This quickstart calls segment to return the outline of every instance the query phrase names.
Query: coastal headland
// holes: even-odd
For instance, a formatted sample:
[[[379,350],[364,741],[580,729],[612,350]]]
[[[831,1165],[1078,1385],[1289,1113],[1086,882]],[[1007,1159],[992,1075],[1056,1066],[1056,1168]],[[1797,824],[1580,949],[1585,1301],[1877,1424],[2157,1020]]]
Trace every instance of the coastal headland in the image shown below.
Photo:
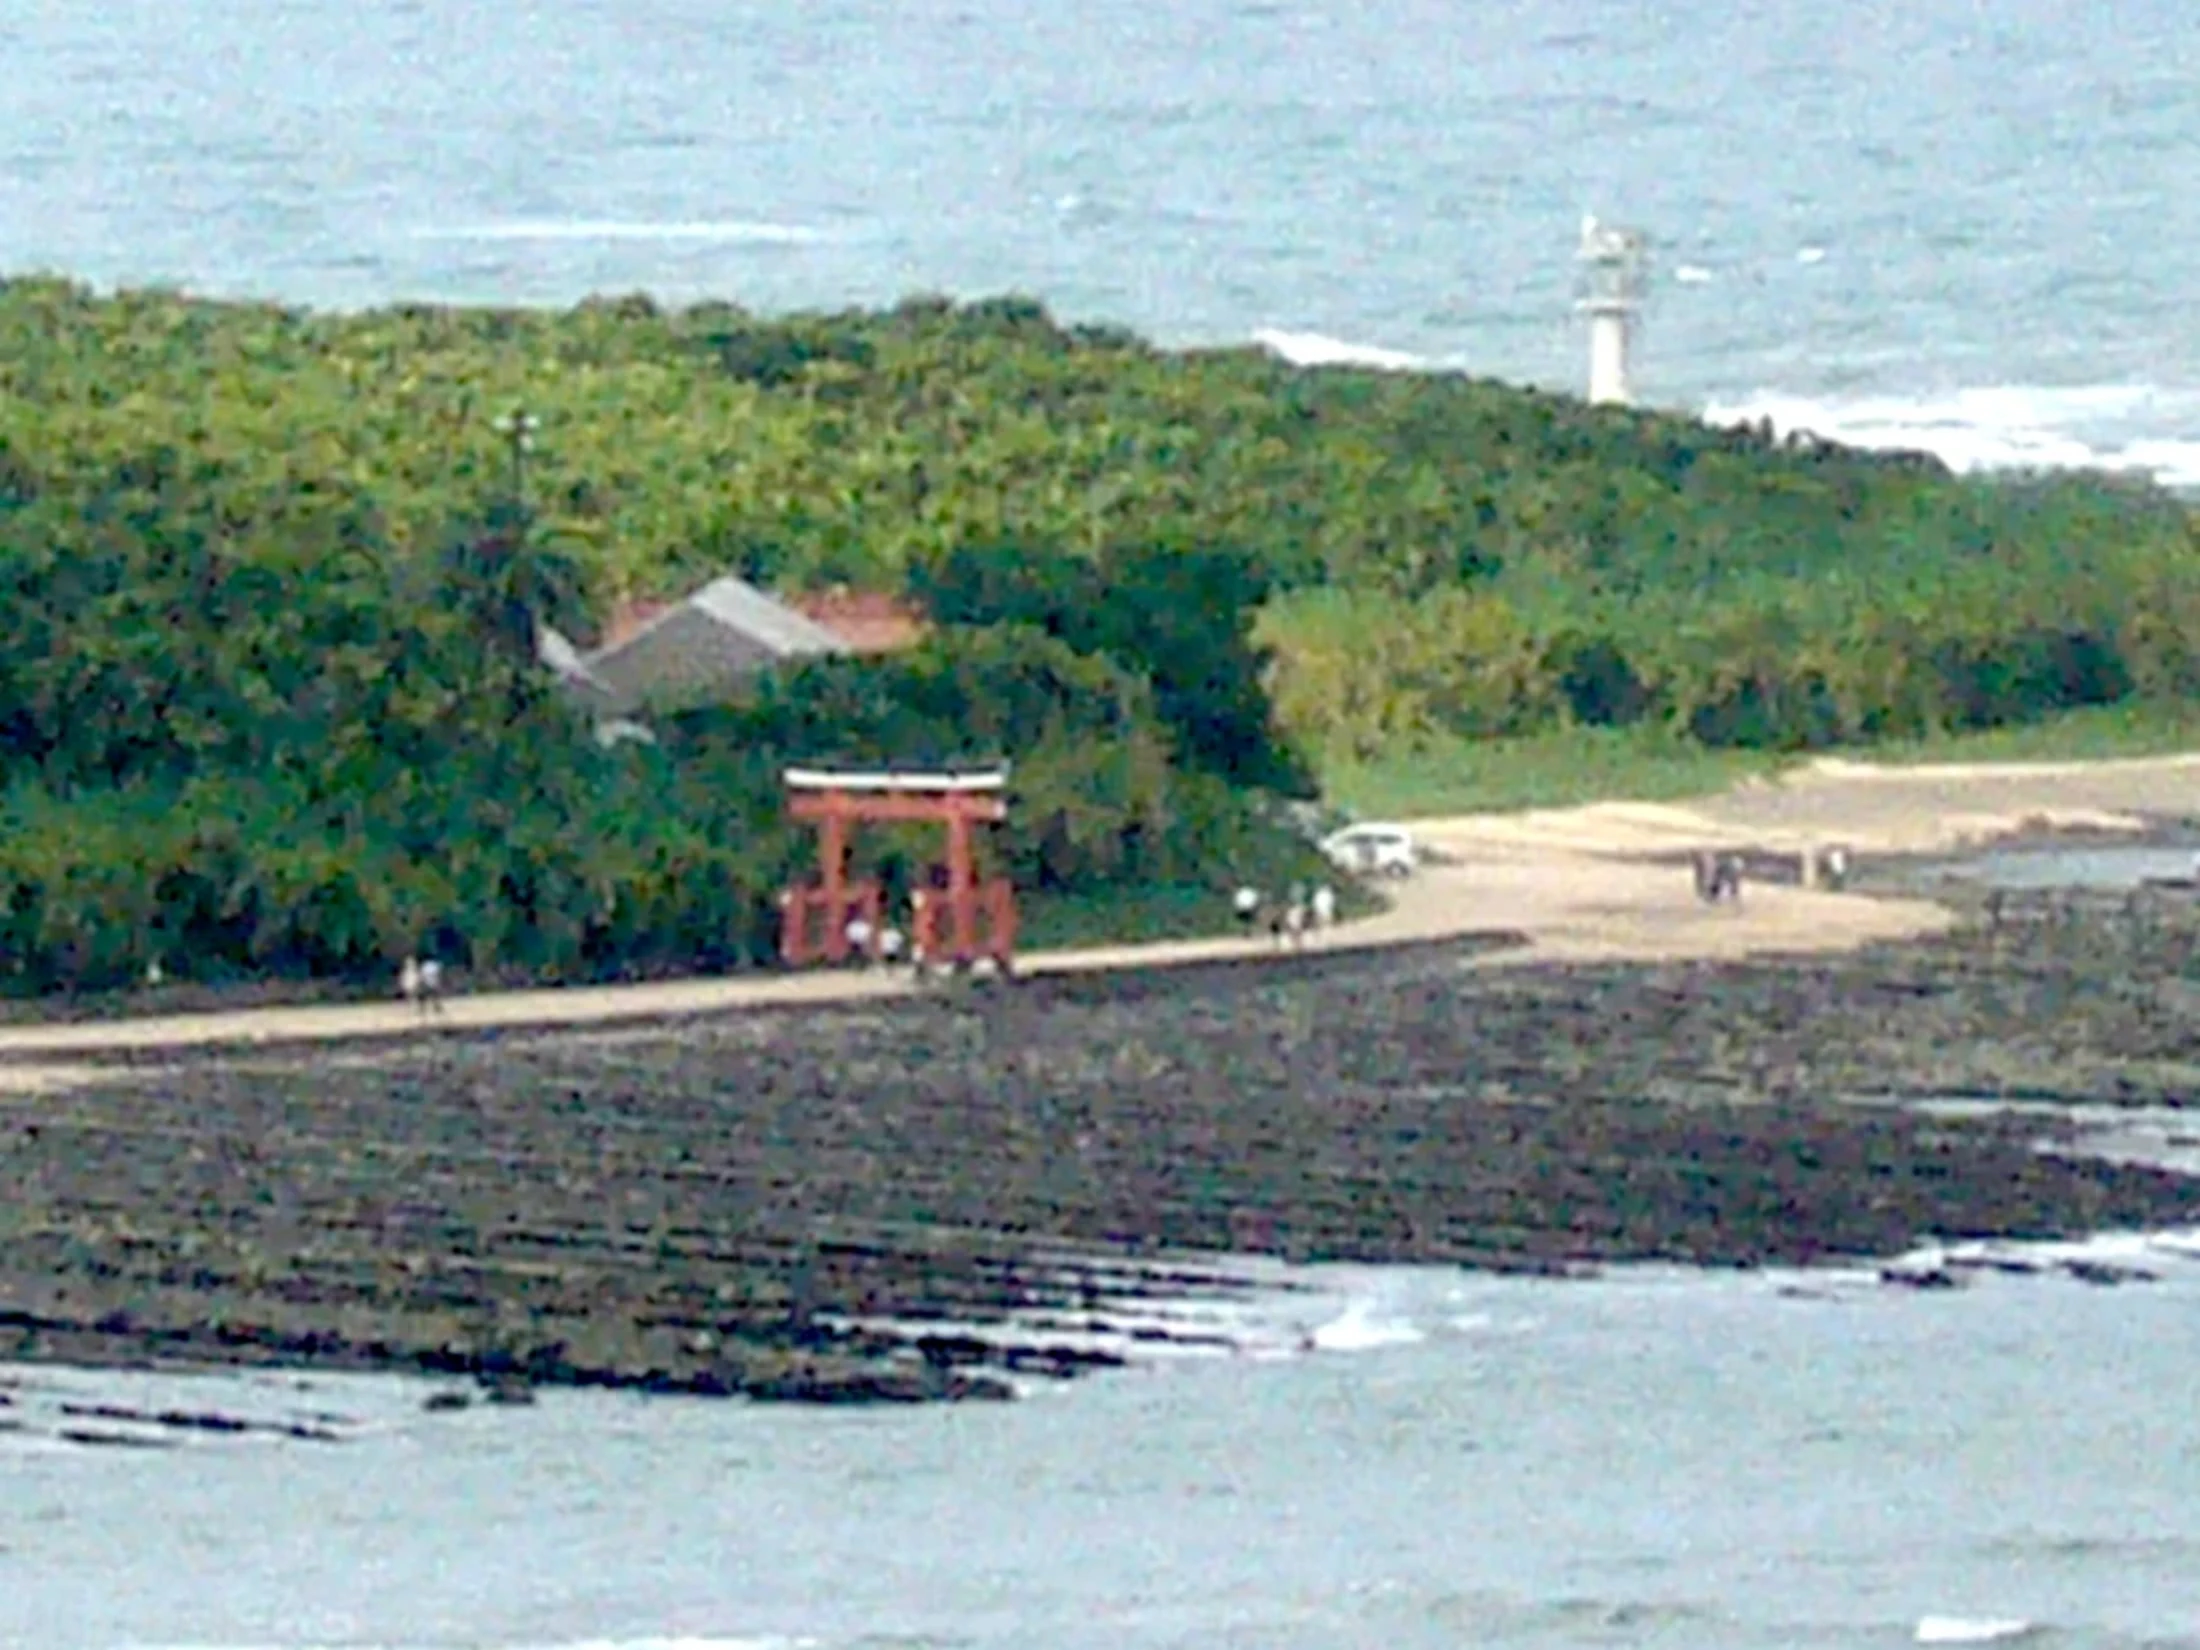
[[[11,1185],[0,1252],[0,1360],[239,1362],[472,1376],[507,1394],[544,1381],[836,1402],[1000,1395],[1004,1373],[1070,1374],[1120,1359],[1091,1339],[1174,1294],[1236,1288],[1224,1254],[1555,1270],[1645,1258],[1724,1266],[1892,1255],[1926,1234],[2035,1236],[2200,1222],[2200,1180],[2039,1148],[2053,1121],[1934,1118],[1910,1103],[2002,1096],[2063,1105],[2180,1105],[2200,1081],[2192,1030],[2200,913],[2189,901],[1992,926],[1935,901],[1754,879],[1735,905],[1704,905],[1675,855],[1722,846],[1763,861],[1837,841],[1860,858],[1948,851],[2027,829],[2138,833],[2200,812],[2200,760],[1897,770],[1825,763],[1687,805],[1618,805],[1427,822],[1432,863],[1389,910],[1300,955],[1233,940],[1033,957],[1029,979],[996,990],[919,991],[892,977],[836,975],[455,998],[430,1022],[399,1003],[282,1008],[0,1030],[0,1163]]]
[[[0,281],[0,1154],[0,1360],[250,1362],[471,1375],[508,1398],[548,1381],[829,1401],[999,1395],[1004,1369],[1072,1370],[1116,1357],[1160,1296],[1234,1288],[1222,1255],[1562,1268],[1645,1257],[1718,1264],[1884,1254],[1926,1231],[2045,1233],[2188,1216],[2192,1181],[2036,1145],[2042,1121],[1953,1120],[1907,1100],[2178,1101],[2192,1089],[2191,902],[1980,922],[1888,861],[2014,830],[2120,830],[2200,813],[2192,762],[1895,774],[1792,759],[2032,737],[2185,749],[2200,685],[2200,532],[2188,502],[2130,477],[1965,477],[1937,461],[1446,374],[1299,368],[1260,349],[1167,349],[1013,294],[781,317],[631,294],[554,311],[400,303],[348,315],[40,278]],[[893,973],[779,974],[788,893],[824,868],[786,793],[791,768],[1010,768],[976,862],[1018,891],[1028,978],[996,990],[930,990]],[[1337,875],[1313,846],[1354,779],[1450,799],[1417,825],[1434,857],[1388,904],[1298,952],[1226,936],[1230,895]],[[944,848],[879,828],[835,865],[907,912]],[[1589,760],[1632,753],[1667,773],[1768,775],[1700,802]],[[1739,854],[1742,899],[1698,900],[1689,855]],[[1797,865],[1831,845],[1854,857],[1846,888],[1805,885]],[[432,976],[451,986],[425,1018],[391,990]]]

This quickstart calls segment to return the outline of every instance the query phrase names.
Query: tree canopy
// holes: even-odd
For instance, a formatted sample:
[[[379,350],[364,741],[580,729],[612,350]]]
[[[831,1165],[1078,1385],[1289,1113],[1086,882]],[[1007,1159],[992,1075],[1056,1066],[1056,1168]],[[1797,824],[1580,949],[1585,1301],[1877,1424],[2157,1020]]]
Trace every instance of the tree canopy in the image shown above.
[[[25,987],[125,979],[155,953],[241,971],[356,972],[411,944],[439,944],[485,965],[554,974],[691,963],[756,946],[796,847],[776,813],[775,765],[788,757],[1010,755],[1018,772],[1017,820],[1000,850],[1032,887],[1088,893],[1147,880],[1217,878],[1266,853],[1250,792],[1306,792],[1323,760],[1564,726],[1659,720],[1706,744],[1803,748],[2031,718],[2065,706],[2200,693],[2200,563],[2188,509],[2151,486],[2080,474],[1969,481],[1918,455],[1872,455],[1450,376],[1296,369],[1256,350],[1162,352],[1115,330],[1061,326],[1029,299],[911,300],[886,312],[761,318],[720,303],[672,311],[635,296],[557,312],[400,306],[348,316],[35,279],[0,282],[0,969]],[[676,596],[728,570],[787,591],[843,584],[916,596],[942,628],[912,655],[822,663],[765,679],[743,703],[668,720],[657,747],[598,748],[546,687],[531,640],[544,620],[583,634],[619,598]],[[521,493],[498,417],[522,405],[540,422]]]

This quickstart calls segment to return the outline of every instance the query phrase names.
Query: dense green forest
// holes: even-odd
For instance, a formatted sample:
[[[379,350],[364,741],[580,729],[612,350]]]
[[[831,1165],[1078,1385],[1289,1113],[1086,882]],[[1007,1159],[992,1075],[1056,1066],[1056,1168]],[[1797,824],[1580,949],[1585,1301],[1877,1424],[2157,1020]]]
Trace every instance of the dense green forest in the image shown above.
[[[1000,849],[1029,887],[1060,896],[1284,872],[1292,850],[1263,824],[1262,792],[1304,793],[1322,765],[1432,741],[1644,722],[1707,744],[1799,749],[2022,721],[2075,705],[2200,695],[2200,559],[2188,510],[2150,487],[2083,475],[1968,482],[1917,456],[1872,456],[1453,377],[1294,369],[1257,350],[1164,353],[1116,331],[1063,326],[1021,298],[780,319],[626,297],[553,313],[407,306],[348,316],[20,279],[0,286],[0,968],[18,989],[119,982],[158,956],[170,970],[372,974],[417,944],[487,968],[567,977],[721,961],[767,943],[770,897],[795,860],[772,780],[786,758],[1011,756],[1018,811]],[[915,654],[830,662],[764,681],[746,703],[661,720],[659,745],[598,748],[550,690],[532,655],[537,621],[585,636],[615,598],[674,595],[727,570],[784,590],[843,585],[914,594],[942,624]],[[517,470],[497,418],[522,404],[540,421],[536,448]]]

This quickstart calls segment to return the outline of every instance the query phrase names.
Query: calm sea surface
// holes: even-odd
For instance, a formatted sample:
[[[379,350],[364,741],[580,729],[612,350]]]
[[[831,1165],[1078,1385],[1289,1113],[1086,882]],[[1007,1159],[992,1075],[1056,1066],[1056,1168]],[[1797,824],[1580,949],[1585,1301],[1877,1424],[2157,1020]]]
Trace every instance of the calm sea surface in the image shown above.
[[[56,1650],[141,1646],[816,1646],[820,1650],[1458,1649],[1463,1646],[1852,1647],[2018,1636],[2068,1646],[2200,1646],[2200,1431],[2189,1384],[2200,1355],[2200,1246],[2184,1248],[2126,1252],[2160,1280],[2100,1289],[2061,1276],[1992,1277],[1956,1294],[1889,1290],[1864,1277],[1818,1281],[1804,1298],[1766,1277],[1634,1276],[1567,1286],[1412,1272],[1336,1274],[1324,1301],[1293,1303],[1318,1350],[1275,1357],[1294,1324],[1242,1322],[1252,1354],[1173,1360],[996,1407],[855,1416],[555,1394],[531,1411],[431,1415],[398,1383],[33,1375],[54,1386],[18,1395],[34,1430],[71,1397],[335,1413],[355,1435],[342,1445],[210,1442],[159,1453],[27,1442],[0,1451],[0,1642]]]
[[[2200,483],[2200,336],[2189,260],[2200,225],[2200,12],[2181,0],[1751,0],[1697,7],[1638,0],[894,0],[374,0],[0,1],[0,265],[351,306],[398,297],[564,300],[604,290],[728,296],[767,310],[887,301],[917,290],[1035,292],[1068,316],[1122,321],[1172,341],[1241,341],[1264,331],[1299,356],[1369,349],[1567,387],[1585,374],[1571,262],[1584,212],[1646,228],[1660,246],[1639,376],[1649,399],[1934,448],[1962,464],[2117,462]]]
[[[1758,0],[1685,8],[1635,0],[811,1],[0,1],[0,266],[349,306],[401,297],[546,301],[635,288],[777,310],[1022,288],[1069,316],[1125,322],[1173,342],[1265,340],[1294,356],[1401,359],[1571,387],[1582,377],[1570,262],[1585,211],[1647,228],[1659,249],[1639,376],[1651,400],[1932,448],[1963,464],[2118,462],[2200,482],[2200,333],[2186,257],[2200,239],[2200,12],[2171,0]],[[1865,1646],[2016,1631],[2065,1645],[2200,1645],[2200,1263],[2167,1256],[2156,1284],[2097,1290],[2063,1278],[1995,1278],[1955,1296],[1858,1289],[1789,1300],[1766,1279],[1635,1279],[1568,1287],[1394,1273],[1335,1279],[1315,1356],[1179,1362],[979,1411],[846,1417],[557,1397],[530,1412],[427,1416],[402,1386],[226,1382],[187,1401],[330,1408],[358,1423],[352,1442],[101,1452],[0,1436],[0,1645],[483,1647],[642,1642],[997,1647]],[[37,1417],[144,1383],[42,1374],[16,1410]]]

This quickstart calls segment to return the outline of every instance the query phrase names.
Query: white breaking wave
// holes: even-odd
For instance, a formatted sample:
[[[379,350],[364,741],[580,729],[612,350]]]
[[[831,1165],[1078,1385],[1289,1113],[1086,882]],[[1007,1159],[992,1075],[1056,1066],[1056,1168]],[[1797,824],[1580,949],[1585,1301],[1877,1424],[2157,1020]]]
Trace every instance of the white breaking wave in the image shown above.
[[[2125,384],[2061,388],[2001,385],[1926,395],[1812,396],[1772,391],[1707,404],[1699,415],[1709,424],[1728,427],[1768,422],[1777,437],[1804,434],[1865,451],[1927,452],[1959,473],[2090,470],[2149,478],[2170,489],[2200,489],[2200,392],[2175,392]],[[1430,373],[1461,371],[1460,363],[1315,332],[1262,328],[1251,334],[1254,342],[1294,366]],[[1701,265],[1682,265],[1675,278],[1689,286],[1710,283],[1715,273]]]
[[[1918,1644],[1975,1644],[1999,1642],[2026,1637],[2036,1631],[2035,1623],[2015,1618],[1972,1618],[1933,1615],[1924,1617],[1917,1624],[1914,1637]]]
[[[2092,469],[2151,477],[2167,487],[2200,487],[2200,396],[2113,384],[2081,388],[1982,387],[1923,397],[1871,396],[1817,398],[1774,392],[1708,405],[1702,415],[1708,423],[1729,426],[1767,422],[1782,437],[1799,432],[1860,449],[1928,452],[1959,472]]]
[[[1872,1263],[1767,1269],[1764,1278],[1787,1296],[1823,1299],[1829,1291],[1842,1295],[1877,1293],[1887,1281],[1923,1282],[1938,1278],[1959,1284],[2006,1276],[2015,1281],[2105,1284],[2191,1282],[2200,1271],[2200,1229],[2169,1229],[2148,1232],[2114,1231],[2071,1240],[1927,1240],[1900,1255]]]
[[[1417,1343],[1425,1338],[1424,1332],[1408,1320],[1383,1312],[1374,1301],[1356,1299],[1349,1302],[1338,1316],[1313,1330],[1310,1338],[1316,1350],[1330,1352],[1356,1352]]]
[[[562,219],[558,220],[528,220],[417,230],[416,239],[516,242],[535,241],[595,242],[681,242],[738,245],[807,245],[823,239],[821,232],[809,227],[761,221],[732,220],[639,221]]]
[[[1276,1360],[1319,1354],[1358,1354],[1421,1343],[1431,1331],[1416,1319],[1429,1316],[1443,1334],[1467,1335],[1489,1328],[1488,1319],[1458,1313],[1419,1314],[1405,1310],[1420,1283],[1419,1269],[1330,1265],[1305,1266],[1217,1254],[1197,1262],[1214,1277],[1214,1290],[1160,1298],[1142,1294],[1135,1272],[1110,1277],[1105,1267],[1084,1273],[1092,1292],[1087,1306],[1017,1311],[998,1321],[906,1320],[885,1316],[820,1315],[828,1326],[902,1334],[954,1336],[998,1346],[1112,1354],[1133,1365],[1224,1358]],[[1046,1382],[1011,1381],[1021,1395],[1046,1390]]]
[[[1371,345],[1356,344],[1317,333],[1264,328],[1254,331],[1254,341],[1295,367],[1348,366],[1402,372],[1441,370],[1427,357]]]

